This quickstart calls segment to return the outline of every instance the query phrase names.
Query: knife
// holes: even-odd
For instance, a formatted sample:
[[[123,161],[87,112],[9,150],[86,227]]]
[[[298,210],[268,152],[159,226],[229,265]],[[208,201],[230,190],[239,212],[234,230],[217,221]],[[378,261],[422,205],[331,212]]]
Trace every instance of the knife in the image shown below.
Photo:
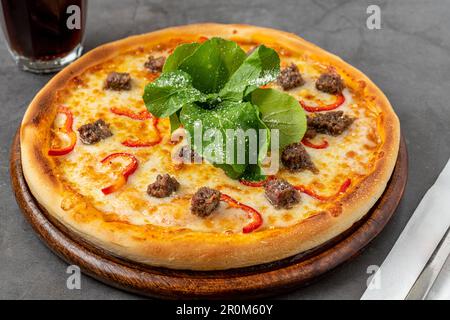
[[[440,273],[450,253],[450,229],[448,229],[445,236],[442,240],[424,269],[408,294],[406,298],[408,300],[424,300],[427,296],[436,279]]]
[[[450,160],[439,176],[435,183],[428,191],[418,206],[383,263],[376,273],[373,275],[367,289],[361,298],[363,300],[379,300],[390,299],[401,300],[405,299],[432,255],[435,249],[446,233],[450,225],[450,196],[448,195],[450,188]]]

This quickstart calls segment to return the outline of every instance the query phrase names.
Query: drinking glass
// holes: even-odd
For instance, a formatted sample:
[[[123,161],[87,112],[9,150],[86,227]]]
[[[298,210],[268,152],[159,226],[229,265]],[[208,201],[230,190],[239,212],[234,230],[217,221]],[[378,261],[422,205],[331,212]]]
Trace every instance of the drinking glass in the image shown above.
[[[81,55],[84,36],[87,6],[87,0],[0,0],[0,19],[8,48],[18,66],[25,70],[38,73],[54,72],[62,68],[76,59]]]

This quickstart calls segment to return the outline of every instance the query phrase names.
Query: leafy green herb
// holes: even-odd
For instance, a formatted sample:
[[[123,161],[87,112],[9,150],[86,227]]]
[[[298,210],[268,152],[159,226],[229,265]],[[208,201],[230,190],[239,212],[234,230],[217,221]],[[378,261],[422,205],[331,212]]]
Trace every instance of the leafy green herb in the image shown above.
[[[173,114],[180,109],[181,109],[184,104],[188,104],[197,101],[202,101],[206,100],[206,96],[192,86],[192,80],[189,74],[182,71],[172,71],[174,72],[164,73],[155,81],[147,85],[144,94],[143,98],[146,105],[153,115],[157,117],[167,117]]]
[[[170,124],[171,133],[172,133],[181,126],[181,121],[180,123],[179,116],[180,110],[175,113],[171,114],[169,118]]]
[[[280,60],[277,53],[273,50],[261,45],[249,55],[246,59],[231,77],[219,94],[222,98],[235,101],[240,101],[252,91],[260,86],[271,82],[275,80],[280,70]]]
[[[289,95],[274,89],[257,89],[251,93],[251,102],[255,105],[257,105],[261,115],[261,120],[267,125],[269,129],[279,129],[279,142],[280,148],[283,148],[289,144],[301,141],[307,129],[306,117],[303,109],[295,98]]]
[[[246,57],[245,53],[235,42],[229,41],[219,38],[212,38],[202,44],[188,57],[179,65],[178,69],[190,74],[192,78],[194,87],[204,93],[216,93],[223,87],[230,77],[242,63]]]
[[[188,57],[194,53],[194,51],[201,45],[198,43],[191,43],[187,44],[183,44],[178,46],[174,51],[167,59],[163,67],[163,73],[167,73],[172,71],[176,71],[182,62]]]
[[[259,165],[249,165],[246,169],[246,170],[240,178],[247,181],[253,181],[257,182],[258,181],[262,181],[266,179],[266,175],[264,175]]]
[[[261,45],[249,56],[234,42],[218,38],[213,38],[201,44],[197,43],[179,45],[166,61],[162,75],[154,82],[146,86],[143,98],[148,110],[157,117],[170,117],[171,132],[182,125],[194,139],[195,128],[201,123],[202,129],[202,136],[200,145],[193,139],[193,147],[201,155],[216,166],[223,169],[227,175],[235,179],[242,177],[252,180],[260,180],[264,178],[260,164],[268,149],[270,141],[269,129],[278,129],[280,133],[280,147],[300,141],[306,130],[306,117],[298,102],[288,94],[272,89],[259,89],[259,87],[275,80],[280,70],[280,59],[274,50]],[[236,135],[232,137],[233,144],[227,146],[227,135],[231,132]],[[249,142],[256,137],[249,133],[253,130],[256,134],[257,144]],[[241,153],[242,147],[245,152],[243,158]]]
[[[209,161],[219,165],[223,168],[227,165],[231,166],[225,171],[231,176],[235,175],[240,175],[245,171],[248,164],[258,164],[258,159],[259,149],[265,147],[264,145],[252,150],[249,145],[249,140],[254,138],[253,146],[258,146],[260,129],[263,134],[267,135],[266,129],[259,119],[257,108],[249,102],[224,102],[217,107],[211,110],[205,109],[195,104],[187,105],[181,110],[180,120],[190,135],[194,140],[194,149],[202,154]],[[202,136],[207,138],[201,140],[201,145],[197,145],[194,136],[195,130],[201,122]],[[240,154],[238,151],[241,147],[245,152]],[[227,139],[228,139],[234,143],[227,145]],[[220,134],[216,138],[216,133]],[[228,149],[231,146],[233,150]]]

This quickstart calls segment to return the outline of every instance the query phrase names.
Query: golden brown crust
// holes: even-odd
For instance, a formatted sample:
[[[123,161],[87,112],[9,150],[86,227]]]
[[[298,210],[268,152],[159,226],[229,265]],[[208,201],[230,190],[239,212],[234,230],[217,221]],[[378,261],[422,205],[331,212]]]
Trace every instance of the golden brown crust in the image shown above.
[[[31,191],[38,201],[50,214],[79,235],[118,256],[153,265],[179,269],[207,270],[236,268],[278,260],[315,247],[340,234],[365,215],[381,195],[385,188],[395,165],[399,147],[400,133],[399,121],[386,97],[376,85],[362,73],[339,58],[292,34],[265,28],[243,25],[197,24],[166,29],[142,35],[134,36],[102,46],[88,53],[56,75],[37,95],[30,105],[23,119],[21,130],[21,148],[24,173]],[[136,226],[118,221],[99,212],[82,199],[78,198],[65,190],[53,173],[54,163],[46,155],[42,145],[48,145],[49,132],[56,110],[50,107],[58,89],[63,88],[69,80],[91,67],[123,52],[139,47],[142,43],[157,44],[171,38],[195,39],[199,35],[208,36],[237,37],[258,43],[278,45],[294,52],[305,52],[316,60],[335,67],[343,72],[348,84],[363,87],[363,93],[381,112],[379,131],[382,141],[378,160],[374,170],[335,204],[334,209],[318,214],[290,227],[265,230],[248,234],[225,234],[193,232],[186,229],[168,228],[153,226]]]

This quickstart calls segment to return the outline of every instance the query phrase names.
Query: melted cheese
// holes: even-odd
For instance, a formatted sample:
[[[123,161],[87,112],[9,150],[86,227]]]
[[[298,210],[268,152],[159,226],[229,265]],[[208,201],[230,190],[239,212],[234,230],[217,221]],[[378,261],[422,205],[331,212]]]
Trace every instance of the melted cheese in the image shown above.
[[[328,205],[303,193],[301,203],[291,209],[275,210],[265,198],[263,188],[247,187],[227,177],[222,171],[207,163],[178,165],[171,160],[171,155],[177,147],[170,143],[168,119],[161,119],[158,126],[164,137],[161,143],[155,146],[143,148],[131,148],[123,146],[121,142],[129,138],[150,141],[156,138],[156,131],[150,120],[141,121],[113,114],[110,107],[126,108],[137,113],[145,109],[142,96],[145,85],[155,77],[143,67],[149,54],[156,56],[168,56],[168,51],[160,51],[150,48],[130,52],[89,70],[81,75],[61,92],[57,102],[70,108],[74,116],[74,130],[101,117],[110,125],[113,136],[93,145],[85,145],[78,139],[75,149],[66,156],[57,158],[59,176],[70,188],[83,196],[102,212],[114,214],[122,220],[135,224],[152,224],[160,226],[178,226],[196,231],[221,232],[240,232],[248,219],[244,211],[229,208],[223,202],[215,213],[204,219],[191,214],[189,209],[191,196],[201,185],[215,188],[260,211],[265,222],[260,229],[285,227],[299,222],[307,217],[324,209]],[[327,139],[330,147],[322,150],[307,148],[313,161],[320,171],[317,175],[307,171],[292,173],[282,169],[278,175],[292,183],[305,185],[324,195],[334,194],[346,178],[351,178],[353,187],[364,175],[370,173],[379,142],[369,138],[376,132],[376,116],[357,101],[350,89],[344,89],[345,103],[337,109],[357,118],[348,131],[337,137],[319,135],[316,140]],[[303,86],[287,92],[300,100],[312,96],[328,104],[334,100],[333,96],[317,91],[314,84],[320,72],[315,63],[282,56],[282,66],[293,62],[297,64],[306,82]],[[118,191],[105,196],[100,190],[111,184],[125,164],[118,162],[108,167],[99,162],[108,155],[116,152],[126,152],[135,155],[139,162],[139,167],[129,178],[127,184]],[[148,184],[154,182],[157,175],[166,173],[175,176],[182,187],[170,197],[159,199],[148,196],[146,192]],[[105,78],[110,71],[129,72],[132,78],[132,91],[119,91],[103,90]],[[61,120],[57,118],[55,122],[56,128]],[[244,45],[244,50],[250,49]]]

